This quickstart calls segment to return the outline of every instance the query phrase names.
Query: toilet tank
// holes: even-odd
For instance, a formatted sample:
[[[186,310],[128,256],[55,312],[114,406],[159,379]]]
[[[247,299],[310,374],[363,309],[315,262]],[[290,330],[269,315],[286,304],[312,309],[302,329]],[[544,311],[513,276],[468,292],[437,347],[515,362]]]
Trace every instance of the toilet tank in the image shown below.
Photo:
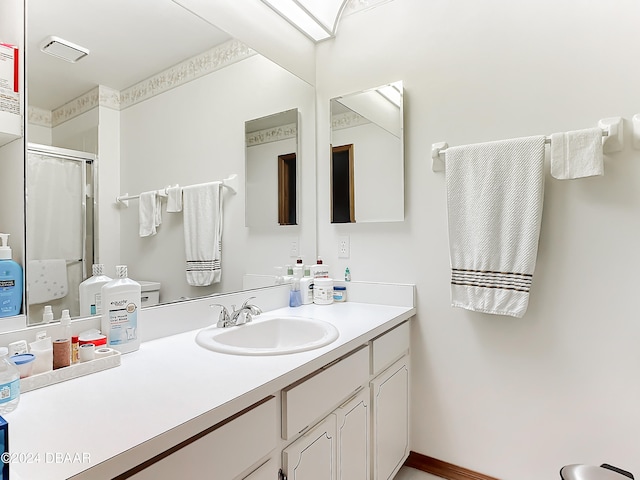
[[[159,304],[160,300],[159,299],[161,284],[160,282],[135,280],[141,285],[141,306],[145,307]]]

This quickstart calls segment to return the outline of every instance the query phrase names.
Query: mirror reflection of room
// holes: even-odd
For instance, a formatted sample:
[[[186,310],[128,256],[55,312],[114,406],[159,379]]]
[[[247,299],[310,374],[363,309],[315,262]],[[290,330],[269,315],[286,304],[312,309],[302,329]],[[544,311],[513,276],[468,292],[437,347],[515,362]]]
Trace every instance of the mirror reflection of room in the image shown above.
[[[330,101],[331,117],[331,223],[354,223],[400,221],[404,220],[403,96],[402,81],[335,98]]]
[[[187,282],[183,214],[167,213],[167,198],[161,197],[162,222],[153,236],[140,236],[139,199],[129,200],[128,207],[115,199],[154,191],[161,192],[178,184],[181,188],[238,176],[240,191],[244,186],[245,120],[300,105],[305,106],[304,120],[310,127],[307,142],[311,141],[314,129],[314,88],[252,49],[170,0],[161,0],[156,9],[121,1],[81,4],[67,0],[53,2],[29,0],[27,7],[26,69],[28,120],[26,135],[30,147],[48,151],[29,155],[27,170],[27,234],[25,258],[26,288],[25,309],[28,324],[41,324],[45,305],[53,306],[54,321],[68,308],[72,317],[85,316],[79,309],[78,284],[92,275],[92,264],[103,264],[105,274],[114,277],[116,265],[127,265],[130,278],[143,284],[143,298],[150,298],[146,306],[171,303],[244,289],[243,278],[248,269],[264,270],[273,263],[263,251],[275,252],[286,243],[276,234],[266,239],[246,233],[243,196],[223,192],[224,218],[220,282],[198,287]],[[300,225],[300,162],[295,138],[291,148],[281,151],[280,170],[274,173],[274,183],[280,179],[280,202],[276,196],[273,212],[273,225]],[[90,52],[74,62],[58,58],[41,50],[52,35]],[[65,286],[53,297],[29,296],[37,291],[29,265],[42,268],[46,262],[47,278]],[[83,178],[77,161],[61,158],[61,150],[79,158],[89,158]],[[43,214],[42,203],[57,212],[65,212],[64,219],[52,225],[63,216]],[[145,19],[145,34],[140,36],[138,8]],[[101,17],[101,28],[86,29],[86,25]],[[315,189],[307,189],[311,197],[307,211],[311,213]],[[316,238],[299,229],[302,240]],[[316,220],[307,214],[310,232]],[[180,42],[165,42],[166,37],[181,38]],[[273,79],[267,86],[260,79]],[[282,251],[282,264],[289,253]],[[63,186],[72,181],[74,189]]]
[[[298,125],[298,109],[286,111],[245,122],[246,166],[246,227],[262,227],[278,225],[297,225],[298,184],[297,165]]]

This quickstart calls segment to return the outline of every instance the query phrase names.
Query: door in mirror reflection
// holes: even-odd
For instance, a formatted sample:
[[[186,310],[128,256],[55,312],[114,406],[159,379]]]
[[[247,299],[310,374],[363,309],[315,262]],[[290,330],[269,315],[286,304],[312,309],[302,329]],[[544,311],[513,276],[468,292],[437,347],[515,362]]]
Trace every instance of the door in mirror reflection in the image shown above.
[[[332,223],[352,223],[356,221],[355,216],[354,199],[353,170],[353,144],[348,145],[338,146],[332,147],[331,173],[331,219]]]
[[[404,162],[403,139],[403,91],[402,82],[395,83],[332,99],[330,103],[332,156],[331,161],[331,210],[333,223],[404,221]]]
[[[245,187],[246,197],[245,224],[249,227],[261,227],[283,225],[298,225],[298,157],[297,153],[298,137],[298,109],[294,109],[245,122]]]
[[[296,187],[296,152],[284,155],[278,155],[278,223],[281,225],[296,225],[296,207],[297,203],[296,198],[297,194]]]

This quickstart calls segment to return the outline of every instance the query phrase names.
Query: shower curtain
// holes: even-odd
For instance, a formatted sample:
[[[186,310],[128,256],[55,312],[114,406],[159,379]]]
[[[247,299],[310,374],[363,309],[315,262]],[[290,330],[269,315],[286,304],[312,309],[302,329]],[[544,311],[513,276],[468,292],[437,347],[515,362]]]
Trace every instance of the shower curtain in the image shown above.
[[[28,150],[27,161],[27,223],[26,240],[28,261],[39,260],[64,259],[67,266],[68,293],[65,297],[40,304],[30,304],[28,310],[30,322],[40,321],[45,303],[53,306],[55,319],[60,318],[62,309],[69,309],[71,316],[79,315],[78,287],[84,276],[83,270],[85,223],[86,181],[85,162],[77,159],[60,157]],[[29,282],[29,267],[27,263],[27,282]]]

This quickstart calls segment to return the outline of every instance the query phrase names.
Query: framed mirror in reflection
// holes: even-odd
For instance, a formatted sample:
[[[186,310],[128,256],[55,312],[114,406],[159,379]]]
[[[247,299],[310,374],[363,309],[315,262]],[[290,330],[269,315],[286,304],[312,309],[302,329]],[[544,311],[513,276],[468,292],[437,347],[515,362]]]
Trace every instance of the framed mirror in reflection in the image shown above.
[[[394,222],[404,220],[404,193],[403,84],[399,81],[387,85],[331,99],[330,103],[331,123],[331,222],[336,223]]]
[[[246,175],[245,180],[246,204],[245,211],[247,227],[264,227],[278,225],[298,225],[298,118],[299,114],[297,108],[245,122],[246,157],[245,162]]]
[[[128,207],[115,201],[118,196],[164,191],[169,186],[185,187],[222,180],[244,171],[245,121],[268,111],[284,111],[293,104],[305,106],[304,122],[313,126],[315,88],[170,0],[159,0],[152,5],[124,0],[82,3],[66,0],[28,0],[27,5],[27,87],[29,153],[25,152],[28,190],[27,194],[26,271],[28,324],[40,324],[44,305],[52,305],[55,320],[60,318],[62,309],[69,309],[72,316],[80,316],[78,284],[92,274],[92,263],[103,264],[105,274],[114,277],[116,265],[127,265],[130,278],[145,284],[148,294],[160,304],[242,290],[243,276],[285,243],[277,234],[266,237],[245,230],[245,213],[242,198],[223,189],[221,280],[203,287],[187,283],[184,212],[168,212],[166,196],[160,199],[161,220],[154,235],[142,236],[139,199],[130,200]],[[298,158],[296,140],[293,148],[283,152],[280,175],[284,184],[280,218],[282,224],[301,224],[301,216],[296,207],[300,201]],[[89,54],[73,64],[40,51],[43,39],[53,35],[89,49]],[[29,267],[47,269],[46,281],[66,277],[66,295],[33,297],[37,272]],[[95,24],[95,18],[101,18],[100,28],[86,28]],[[166,38],[180,38],[181,42],[166,42]],[[313,205],[315,195],[304,204]],[[307,221],[315,225],[315,216]]]

